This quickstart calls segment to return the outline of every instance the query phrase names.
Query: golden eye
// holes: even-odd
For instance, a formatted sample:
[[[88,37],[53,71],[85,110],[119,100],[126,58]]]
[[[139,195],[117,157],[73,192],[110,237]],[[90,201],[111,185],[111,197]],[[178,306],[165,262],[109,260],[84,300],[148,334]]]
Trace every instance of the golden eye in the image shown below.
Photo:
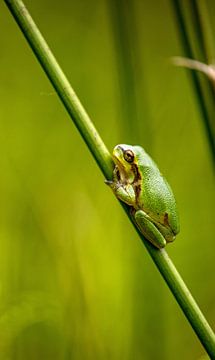
[[[128,163],[132,163],[134,160],[134,153],[130,150],[125,150],[123,156],[124,154],[124,158]]]

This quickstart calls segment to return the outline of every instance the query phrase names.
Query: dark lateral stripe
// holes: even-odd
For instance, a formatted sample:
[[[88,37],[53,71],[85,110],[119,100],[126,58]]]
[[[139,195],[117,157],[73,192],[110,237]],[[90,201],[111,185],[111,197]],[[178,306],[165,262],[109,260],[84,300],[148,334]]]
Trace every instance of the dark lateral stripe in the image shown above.
[[[132,167],[132,170],[135,176],[134,177],[133,186],[134,184],[134,189],[136,197],[136,203],[140,195],[141,190],[141,186],[140,181],[142,177],[141,178],[141,173],[140,173],[137,165],[133,163],[131,169]]]

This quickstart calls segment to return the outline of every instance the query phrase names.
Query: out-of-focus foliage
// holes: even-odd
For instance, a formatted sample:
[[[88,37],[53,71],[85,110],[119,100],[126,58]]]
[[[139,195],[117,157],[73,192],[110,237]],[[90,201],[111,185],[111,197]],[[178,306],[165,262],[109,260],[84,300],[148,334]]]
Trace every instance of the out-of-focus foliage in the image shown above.
[[[149,359],[196,359],[204,355],[204,351],[114,197],[106,186],[99,170],[69,118],[3,2],[0,5],[0,80],[0,152],[0,198],[0,356],[1,360],[74,359],[130,360]],[[169,58],[182,53],[170,4],[167,0],[120,2],[118,10],[113,1],[71,1],[31,0],[26,4],[110,150],[119,142],[136,142],[143,146],[154,158],[174,189],[181,217],[181,231],[175,243],[168,246],[168,251],[212,326],[215,327],[215,306],[214,278],[215,266],[214,181],[208,145],[195,97],[186,72],[171,65]],[[130,95],[123,87],[123,77],[130,72],[134,82],[130,86]],[[135,112],[128,115],[123,106],[126,96],[135,107]],[[118,24],[125,37],[125,45],[120,41]],[[116,22],[120,13],[126,22],[121,25]],[[212,14],[215,8],[212,0],[209,4]],[[122,68],[122,63],[127,64],[128,68]]]

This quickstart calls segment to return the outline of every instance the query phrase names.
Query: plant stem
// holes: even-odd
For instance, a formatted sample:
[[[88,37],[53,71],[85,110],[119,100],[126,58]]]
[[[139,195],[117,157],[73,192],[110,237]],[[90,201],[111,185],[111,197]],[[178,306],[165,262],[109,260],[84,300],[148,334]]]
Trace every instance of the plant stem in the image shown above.
[[[122,114],[121,118],[123,122],[122,130],[125,136],[125,143],[127,134],[129,134],[129,139],[130,143],[135,143],[136,131],[138,121],[137,100],[138,97],[137,90],[135,72],[135,68],[132,54],[134,53],[134,42],[132,38],[133,30],[133,24],[134,10],[132,1],[126,0],[108,0],[111,22],[111,26],[113,33],[113,37],[115,41],[116,50],[117,70],[120,88],[120,102]]]
[[[194,18],[193,13],[198,11],[194,1],[189,3],[189,24],[186,18],[182,0],[172,0],[172,4],[182,45],[184,50],[185,56],[191,59],[198,59],[201,51],[201,56],[205,59],[207,58],[207,54],[202,54],[202,50],[204,52],[205,46],[203,43],[203,35],[200,28],[200,21],[197,21],[197,14]],[[215,131],[214,126],[214,111],[215,107],[214,102],[214,92],[211,85],[209,79],[203,79],[206,81],[200,81],[202,80],[199,75],[195,70],[191,70],[191,76],[194,88],[196,94],[197,100],[204,124],[210,150],[212,156],[213,164],[215,164],[215,144],[214,135]],[[193,43],[197,44],[200,42],[198,54],[195,53],[192,47],[192,42],[190,38],[188,29],[191,23],[195,35],[195,39],[193,35]],[[199,39],[201,37],[201,42]]]
[[[108,180],[112,178],[113,163],[111,156],[75,93],[50,50],[48,46],[21,0],[4,0],[10,10],[39,61],[63,103],[94,157],[103,173]],[[158,250],[150,244],[136,228],[143,242],[152,258],[176,299],[178,303],[209,355],[215,359],[215,335],[204,317],[195,301],[165,250]],[[129,214],[129,207],[124,204],[122,204],[128,215],[131,221],[133,220]]]

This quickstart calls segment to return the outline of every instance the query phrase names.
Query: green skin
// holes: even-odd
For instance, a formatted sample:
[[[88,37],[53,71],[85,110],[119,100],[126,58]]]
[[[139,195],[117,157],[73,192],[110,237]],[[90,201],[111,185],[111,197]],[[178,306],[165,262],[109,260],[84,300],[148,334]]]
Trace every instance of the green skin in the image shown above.
[[[175,199],[172,191],[166,180],[161,174],[157,166],[150,156],[146,153],[142,147],[120,144],[115,147],[113,151],[113,159],[115,164],[115,168],[113,174],[113,180],[106,182],[112,189],[116,196],[122,201],[131,206],[131,213],[141,233],[157,248],[163,248],[168,243],[174,241],[176,235],[179,231],[179,219]]]

